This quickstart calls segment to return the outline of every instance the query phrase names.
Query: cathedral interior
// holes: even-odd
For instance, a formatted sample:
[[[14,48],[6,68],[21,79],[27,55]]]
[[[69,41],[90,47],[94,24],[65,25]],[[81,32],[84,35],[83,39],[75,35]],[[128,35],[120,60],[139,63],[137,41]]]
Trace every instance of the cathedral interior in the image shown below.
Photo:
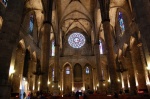
[[[120,90],[126,93],[132,94],[136,93],[150,93],[150,26],[150,0],[0,0],[0,95],[1,99],[9,99],[9,93],[18,93],[23,94],[23,92],[35,92],[41,90],[50,92],[54,95],[64,95],[70,92],[75,92],[78,90],[83,92],[89,90],[101,93],[107,92],[111,94]]]

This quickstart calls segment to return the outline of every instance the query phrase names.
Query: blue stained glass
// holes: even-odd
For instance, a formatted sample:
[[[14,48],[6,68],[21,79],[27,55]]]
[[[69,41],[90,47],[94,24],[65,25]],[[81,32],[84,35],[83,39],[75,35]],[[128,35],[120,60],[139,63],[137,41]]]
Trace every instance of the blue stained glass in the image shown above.
[[[85,37],[80,33],[74,33],[70,35],[68,39],[68,42],[71,47],[76,48],[81,48],[85,43]]]
[[[123,17],[121,12],[119,12],[119,16],[118,17],[121,30],[122,34],[124,33],[125,29]]]
[[[33,15],[30,16],[29,29],[29,33],[31,33],[32,35],[34,23],[34,19]]]
[[[90,73],[89,68],[90,67],[86,67],[86,74],[89,74]]]

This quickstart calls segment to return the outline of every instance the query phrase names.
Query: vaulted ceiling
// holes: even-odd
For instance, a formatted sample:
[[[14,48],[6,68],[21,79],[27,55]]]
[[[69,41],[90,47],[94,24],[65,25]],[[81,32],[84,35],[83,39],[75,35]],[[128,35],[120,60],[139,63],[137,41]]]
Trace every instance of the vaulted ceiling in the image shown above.
[[[54,34],[61,30],[62,34],[62,35],[66,35],[70,31],[74,29],[78,29],[83,30],[81,31],[88,34],[86,35],[92,35],[93,31],[99,33],[101,38],[105,39],[104,38],[103,31],[101,23],[101,13],[98,0],[53,0],[52,17],[52,21],[53,29],[50,31],[54,33]],[[114,27],[115,25],[116,14],[117,8],[123,8],[127,3],[127,1],[125,0],[110,0],[110,21],[111,26]],[[42,0],[28,0],[26,4],[26,7],[29,9],[41,10],[42,13],[44,8],[45,9],[46,8],[41,5],[44,4],[46,5],[46,1],[48,1],[49,0],[45,0],[45,4]],[[38,13],[37,13],[37,17],[42,15],[38,15]],[[37,20],[38,23],[41,20]]]

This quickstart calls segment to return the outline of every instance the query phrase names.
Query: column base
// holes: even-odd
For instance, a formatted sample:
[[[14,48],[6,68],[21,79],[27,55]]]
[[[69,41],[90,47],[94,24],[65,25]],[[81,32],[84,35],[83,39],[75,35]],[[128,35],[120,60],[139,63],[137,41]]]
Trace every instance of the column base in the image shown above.
[[[10,99],[11,95],[10,97],[11,93],[11,86],[9,85],[7,85],[3,84],[5,85],[0,85],[0,99]]]

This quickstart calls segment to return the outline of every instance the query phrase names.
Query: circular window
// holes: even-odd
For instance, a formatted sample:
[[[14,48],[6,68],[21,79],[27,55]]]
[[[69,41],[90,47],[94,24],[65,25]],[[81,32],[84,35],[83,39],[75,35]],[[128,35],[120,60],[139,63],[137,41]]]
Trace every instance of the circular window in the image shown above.
[[[69,36],[68,41],[69,45],[74,48],[78,48],[82,47],[85,43],[85,37],[80,33],[73,33]]]

